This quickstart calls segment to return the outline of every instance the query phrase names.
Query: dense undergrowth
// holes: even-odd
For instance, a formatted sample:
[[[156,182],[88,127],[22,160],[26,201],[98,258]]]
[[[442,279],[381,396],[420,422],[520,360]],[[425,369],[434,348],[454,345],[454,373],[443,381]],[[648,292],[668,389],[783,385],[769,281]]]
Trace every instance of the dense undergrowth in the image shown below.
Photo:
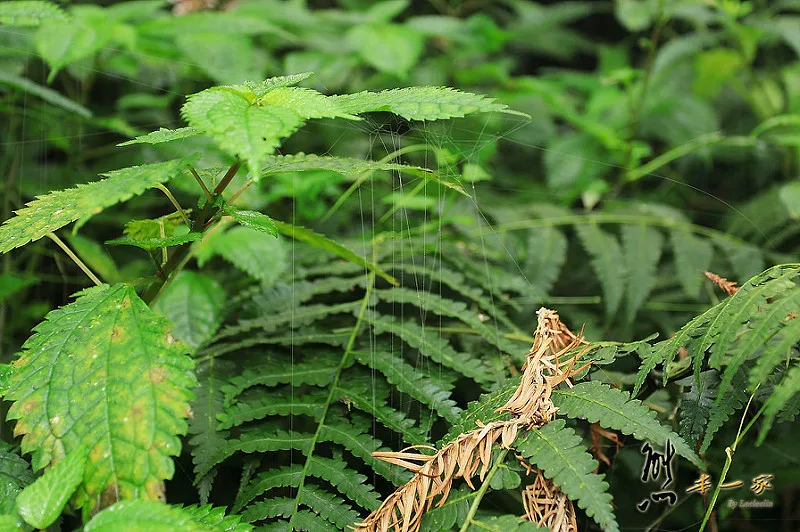
[[[0,530],[60,529],[109,530],[521,530],[794,530],[800,475],[796,453],[800,341],[798,129],[800,122],[800,6],[797,2],[628,0],[585,2],[234,1],[141,1],[107,3],[15,1],[0,3],[0,83],[2,202],[0,296],[0,393],[4,400],[0,452]]]

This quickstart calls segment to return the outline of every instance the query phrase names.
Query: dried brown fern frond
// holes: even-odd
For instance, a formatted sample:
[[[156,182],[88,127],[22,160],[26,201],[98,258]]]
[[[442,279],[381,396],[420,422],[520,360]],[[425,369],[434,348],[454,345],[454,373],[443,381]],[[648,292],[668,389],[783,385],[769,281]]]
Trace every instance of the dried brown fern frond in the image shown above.
[[[410,469],[416,476],[386,499],[382,505],[362,522],[355,525],[354,529],[366,532],[418,532],[424,514],[435,503],[439,508],[445,504],[455,479],[463,478],[471,489],[475,489],[471,479],[477,474],[482,481],[491,466],[493,446],[497,444],[504,449],[510,449],[520,431],[541,426],[552,420],[557,410],[551,399],[553,388],[584,368],[575,369],[575,363],[582,353],[560,361],[567,352],[585,343],[582,337],[571,332],[560,320],[557,313],[543,308],[538,311],[538,322],[533,345],[526,359],[520,384],[511,398],[497,412],[510,412],[513,419],[485,424],[478,420],[476,428],[460,435],[434,454],[426,455],[410,451],[413,447],[397,452],[377,452],[372,455],[389,463]],[[557,515],[574,516],[574,509],[570,515],[563,503],[563,509]],[[561,528],[565,531],[577,529]]]
[[[522,500],[525,511],[525,517],[539,526],[548,527],[551,532],[574,532],[578,531],[574,506],[571,500],[557,487],[550,480],[546,479],[540,470],[529,468],[537,473],[533,483],[527,486],[522,493]]]
[[[739,289],[736,282],[729,280],[714,273],[707,271],[703,271],[703,274],[716,285],[724,291],[729,295],[735,294]]]

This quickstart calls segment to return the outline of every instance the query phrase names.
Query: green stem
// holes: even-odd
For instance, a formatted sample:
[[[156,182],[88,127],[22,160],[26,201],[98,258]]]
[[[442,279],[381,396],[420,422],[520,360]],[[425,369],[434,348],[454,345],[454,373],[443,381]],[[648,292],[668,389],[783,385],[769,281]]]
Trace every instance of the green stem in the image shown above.
[[[300,504],[300,497],[308,472],[317,442],[323,429],[330,406],[336,400],[335,396],[341,375],[354,351],[354,347],[371,298],[374,287],[376,275],[374,271],[370,271],[365,292],[357,318],[350,335],[343,354],[330,387],[330,391],[328,396],[316,430],[311,442],[296,493],[294,509],[289,520],[288,529],[293,530],[292,525]],[[376,258],[377,252],[373,247],[373,257]]]
[[[183,209],[177,200],[167,187],[160,183],[155,186],[159,190],[166,196],[175,208],[179,213],[187,226],[187,227],[191,227],[191,222]]]
[[[498,455],[493,465],[482,484],[476,493],[476,497],[472,502],[467,515],[459,531],[460,532],[467,532],[478,509],[481,501],[483,497],[488,490],[491,481],[494,475],[503,463],[508,452],[508,449],[502,449]]]
[[[46,236],[56,243],[91,280],[98,286],[104,284],[60,238],[53,233],[48,233]]]
[[[199,185],[202,189],[207,199],[213,203],[214,198],[202,179],[194,168],[190,164],[189,169],[191,173]]]

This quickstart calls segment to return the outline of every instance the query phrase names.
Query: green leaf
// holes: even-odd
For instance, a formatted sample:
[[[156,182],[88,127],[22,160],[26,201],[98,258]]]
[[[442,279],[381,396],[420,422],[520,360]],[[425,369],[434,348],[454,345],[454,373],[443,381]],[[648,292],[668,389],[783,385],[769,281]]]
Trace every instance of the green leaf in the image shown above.
[[[254,48],[252,40],[249,36],[240,34],[222,33],[217,30],[210,32],[195,33],[195,29],[192,33],[179,33],[176,37],[175,41],[181,51],[192,64],[196,65],[212,79],[218,83],[241,82],[253,77],[261,77],[264,68],[256,66]],[[218,27],[225,23],[221,20]]]
[[[587,252],[592,257],[591,264],[601,284],[603,291],[603,297],[607,316],[612,316],[616,313],[623,295],[627,274],[625,268],[625,262],[623,254],[616,237],[601,230],[595,222],[587,225],[579,225],[575,226],[577,234]]]
[[[242,522],[241,516],[235,515],[225,515],[225,507],[213,507],[209,504],[202,506],[188,506],[181,509],[186,513],[191,514],[195,521],[211,527],[213,530],[229,532],[249,532],[253,529],[252,525]]]
[[[356,26],[345,36],[350,44],[367,63],[379,71],[405,77],[416,64],[422,52],[424,44],[424,35],[404,25],[385,23],[387,24],[369,24]]]
[[[742,407],[747,399],[746,391],[746,378],[740,370],[731,380],[732,385],[723,390],[717,387],[716,393],[716,397],[708,415],[707,423],[705,424],[703,441],[700,448],[700,452],[703,453],[707,450],[717,432],[732,415]]]
[[[11,296],[27,287],[37,283],[37,278],[25,277],[10,272],[8,273],[0,273],[0,304]]]
[[[761,445],[770,429],[776,416],[789,402],[794,397],[800,392],[800,366],[794,364],[785,374],[782,380],[775,388],[772,394],[766,401],[763,417],[763,421],[761,426],[756,444]]]
[[[87,119],[92,117],[91,111],[78,103],[68,98],[53,90],[35,83],[26,78],[18,76],[9,72],[0,71],[0,84],[9,85],[41,99],[46,102]],[[0,21],[2,18],[2,7],[16,2],[9,2],[4,4],[0,4]],[[45,4],[54,7],[58,7],[52,4]]]
[[[536,291],[536,296],[542,298],[548,294],[557,280],[562,267],[566,259],[567,238],[559,231],[550,225],[544,228],[532,230],[528,236],[526,251],[527,255],[524,264],[524,272],[528,282]]]
[[[491,98],[442,87],[412,87],[408,88],[388,90],[380,92],[365,92],[330,97],[341,111],[354,114],[383,111],[390,112],[410,120],[435,120],[466,116],[470,114],[486,112],[500,112],[522,116],[528,116],[509,109],[506,105],[497,103]]]
[[[116,145],[120,147],[137,144],[156,144],[174,141],[201,135],[201,132],[191,127],[187,127],[176,129],[167,129],[162,127],[157,130],[141,136],[138,136],[131,140]]]
[[[189,442],[193,459],[196,485],[200,483],[203,478],[214,473],[208,473],[214,467],[215,453],[227,444],[229,432],[217,429],[217,415],[224,411],[223,396],[221,389],[230,373],[230,363],[212,358],[206,362],[198,364],[197,375],[200,385],[195,389],[196,397],[192,404],[193,415],[190,421],[188,432],[190,436]],[[204,497],[209,497],[207,492]]]
[[[697,53],[694,58],[696,75],[692,87],[695,93],[707,99],[712,99],[716,97],[725,84],[734,79],[744,66],[744,59],[738,51],[727,48],[716,48],[711,50]]]
[[[656,417],[656,413],[638,400],[631,398],[626,392],[597,381],[578,383],[570,389],[554,389],[552,396],[553,402],[559,409],[559,413],[571,417],[583,418],[593,423],[598,421],[602,427],[617,430],[625,434],[631,434],[640,440],[647,440],[662,446],[669,440],[678,454],[686,458],[699,468],[704,469],[704,464],[684,440],[670,429],[660,424]]]
[[[189,532],[208,532],[215,529],[195,520],[193,513],[176,506],[171,506],[160,502],[144,500],[130,500],[118,502],[102,511],[93,517],[83,528],[83,532],[172,532],[178,530]]]
[[[339,174],[351,180],[356,180],[363,174],[380,170],[401,172],[420,177],[430,178],[434,172],[425,168],[400,164],[345,157],[321,156],[310,154],[299,153],[290,155],[277,155],[265,156],[261,176],[285,172],[299,172],[313,170],[328,170]]]
[[[792,219],[797,220],[800,218],[800,182],[796,181],[782,186],[779,191],[779,196],[782,203],[783,203]]]
[[[55,464],[84,444],[90,451],[83,482],[75,498],[76,504],[87,513],[121,498],[157,499],[163,496],[163,480],[171,477],[175,469],[171,458],[181,451],[178,435],[186,433],[189,404],[196,381],[186,347],[171,337],[167,321],[151,311],[130,286],[120,284],[112,287],[103,285],[82,291],[75,302],[49,313],[24,346],[11,377],[6,399],[14,401],[7,417],[17,420],[15,432],[23,435],[22,446],[23,452],[33,452],[33,466],[38,469]]]
[[[203,274],[183,269],[166,289],[153,308],[157,312],[168,318],[173,325],[172,336],[196,349],[203,345],[214,335],[222,320],[222,312],[225,301],[225,292],[221,285],[214,279]]]
[[[43,20],[52,20],[67,21],[68,17],[59,5],[50,2],[40,1],[7,1],[0,4],[0,24],[10,26],[23,27],[38,26]]]
[[[109,283],[114,283],[118,282],[120,278],[116,263],[103,246],[94,241],[79,234],[72,234],[67,237],[69,243],[75,252],[87,265],[92,270],[98,274],[101,279]]]
[[[106,179],[51,193],[29,202],[26,207],[16,212],[16,216],[6,221],[0,228],[0,254],[38,239],[76,220],[81,224],[104,209],[137,195],[154,186],[165,182],[179,175],[195,158],[191,157],[152,164],[131,167],[102,174]]]
[[[605,532],[618,532],[619,528],[614,515],[611,502],[613,497],[607,492],[608,486],[603,477],[592,472],[597,468],[597,462],[587,453],[580,437],[559,418],[546,424],[540,428],[533,428],[513,445],[527,461],[543,471],[544,475],[551,480],[571,499],[577,501],[579,507],[585,510],[586,514],[597,522]]]
[[[82,446],[70,453],[62,460],[22,491],[16,498],[16,509],[26,522],[38,529],[45,529],[57,520],[68,500],[83,481],[85,465],[88,457],[87,449]]]
[[[274,284],[280,277],[287,267],[287,261],[285,245],[282,239],[252,228],[240,226],[235,226],[224,232],[218,232],[201,244],[210,248],[212,254],[216,253],[238,268],[265,284]]]
[[[36,34],[36,48],[38,53],[51,69],[48,79],[48,83],[54,79],[59,70],[68,65],[89,57],[103,48],[110,38],[110,30],[114,26],[103,20],[103,11],[95,6],[81,6],[81,11],[73,10],[74,17],[70,20],[64,20],[51,18],[43,19]]]
[[[707,240],[694,236],[691,232],[686,230],[675,229],[670,232],[670,240],[673,251],[678,278],[686,294],[691,297],[697,299],[704,279],[702,272],[709,269],[713,255],[713,247]]]
[[[34,476],[30,469],[30,464],[20,456],[15,453],[5,449],[3,445],[0,445],[0,514],[16,514],[15,503],[15,499],[18,493],[22,491],[25,486],[30,485],[34,480]]]
[[[550,528],[541,528],[536,524],[524,518],[511,515],[506,515],[498,517],[492,517],[473,520],[476,524],[469,526],[468,532],[480,532],[484,531],[495,532],[531,532],[546,531]]]
[[[650,26],[658,11],[658,3],[654,0],[616,0],[616,16],[625,28],[632,32],[638,32],[646,29]]]
[[[312,246],[329,252],[374,272],[377,275],[396,286],[400,283],[394,278],[386,273],[375,264],[369,262],[349,249],[324,236],[306,228],[280,221],[274,221],[279,232],[289,237],[306,243]]]
[[[659,231],[645,225],[626,225],[622,227],[622,237],[625,262],[628,279],[626,294],[626,308],[629,322],[633,321],[639,309],[649,295],[656,282],[657,268],[662,249],[663,239]]]
[[[199,240],[202,238],[203,234],[199,232],[189,232],[183,234],[167,237],[139,238],[134,238],[129,236],[125,236],[106,241],[106,245],[125,245],[137,247],[149,251],[160,248],[172,247]]]
[[[232,217],[234,221],[243,226],[272,235],[277,237],[278,231],[274,221],[268,216],[257,211],[245,210],[230,206],[226,206],[223,210],[224,213]]]

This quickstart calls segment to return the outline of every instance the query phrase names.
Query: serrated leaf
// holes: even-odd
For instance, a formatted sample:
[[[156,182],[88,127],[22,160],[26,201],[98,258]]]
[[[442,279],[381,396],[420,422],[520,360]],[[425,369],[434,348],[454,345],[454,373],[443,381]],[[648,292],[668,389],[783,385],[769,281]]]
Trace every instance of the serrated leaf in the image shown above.
[[[196,520],[192,514],[177,506],[168,505],[161,502],[145,500],[130,500],[118,502],[102,511],[93,517],[83,528],[83,532],[170,532],[178,530],[189,532],[209,532],[212,528]]]
[[[625,287],[626,278],[625,261],[620,246],[616,237],[601,230],[597,224],[592,223],[587,225],[579,225],[575,227],[577,233],[584,247],[591,258],[591,265],[601,284],[603,292],[603,298],[607,316],[613,316],[616,312],[622,299]]]
[[[24,27],[38,26],[43,20],[54,20],[67,21],[68,17],[59,5],[50,2],[40,1],[7,1],[0,4],[0,24],[9,26]]]
[[[746,391],[746,380],[744,374],[740,370],[731,380],[732,386],[728,386],[725,390],[716,389],[716,397],[708,415],[708,420],[704,428],[703,440],[699,451],[703,453],[707,450],[712,441],[715,434],[732,415],[742,407],[747,399]]]
[[[137,136],[132,140],[117,144],[119,147],[137,144],[159,144],[192,137],[203,134],[201,132],[191,127],[187,127],[175,129],[168,129],[163,127],[158,130],[141,136]]]
[[[190,232],[182,234],[168,237],[138,238],[127,236],[121,237],[106,241],[106,245],[125,245],[137,247],[148,251],[161,248],[178,246],[187,243],[196,241],[201,239],[203,234],[199,232]]]
[[[172,336],[196,349],[207,342],[214,335],[222,320],[222,309],[225,302],[225,292],[221,285],[214,279],[203,274],[187,270],[182,270],[165,290],[153,308],[170,320],[173,325]]]
[[[356,158],[325,156],[320,156],[313,154],[298,153],[289,155],[273,155],[265,157],[261,175],[265,176],[283,172],[299,172],[313,170],[329,170],[352,180],[356,179],[363,173],[380,170],[401,172],[420,177],[430,176],[433,172],[425,168],[394,163],[387,163]]]
[[[676,382],[689,388],[681,396],[679,411],[680,417],[679,432],[682,438],[691,444],[696,443],[705,432],[709,422],[709,416],[714,400],[718,378],[715,371],[705,371],[700,374],[699,384],[693,376],[685,378]]]
[[[250,532],[253,528],[251,524],[241,522],[242,520],[241,516],[235,515],[225,515],[225,507],[213,507],[210,505],[203,506],[187,506],[182,509],[183,512],[190,514],[195,521],[211,527],[215,530],[229,532]]]
[[[223,395],[221,389],[225,382],[232,364],[212,358],[208,361],[198,365],[197,375],[200,385],[195,389],[196,397],[192,404],[193,415],[188,428],[189,440],[193,459],[196,485],[206,478],[209,483],[209,490],[213,477],[209,478],[207,472],[213,469],[216,450],[225,446],[230,432],[217,429],[217,416],[224,411]]]
[[[55,522],[58,518],[67,502],[83,480],[84,474],[84,468],[87,458],[87,449],[83,445],[69,454],[62,460],[22,491],[16,498],[16,509],[26,522],[38,529],[45,529]]]
[[[506,105],[497,103],[491,98],[442,87],[412,87],[408,88],[388,90],[380,92],[364,92],[330,97],[341,111],[354,114],[379,111],[390,112],[410,120],[435,120],[466,116],[470,114],[486,112],[499,112],[524,116],[528,116],[511,110]]]
[[[171,477],[175,469],[171,457],[178,454],[181,446],[177,435],[186,433],[189,404],[196,381],[186,347],[171,337],[167,321],[150,310],[130,286],[121,284],[110,287],[105,285],[81,291],[75,302],[49,313],[25,344],[11,377],[6,399],[14,401],[7,417],[17,420],[15,432],[22,435],[23,452],[33,452],[33,466],[38,469],[55,464],[83,444],[90,450],[83,483],[76,495],[76,504],[88,512],[122,498],[156,499],[163,496],[163,480]],[[141,468],[142,462],[149,465],[145,472]]]
[[[76,220],[85,220],[106,208],[140,194],[146,190],[176,177],[193,161],[195,157],[190,157],[153,164],[131,167],[102,174],[106,179],[51,193],[29,202],[26,207],[16,212],[16,216],[6,221],[0,228],[0,254],[38,239]]]
[[[5,449],[0,444],[0,515],[5,514],[16,514],[15,499],[18,493],[34,481],[34,476],[27,461],[12,451]]]
[[[687,230],[673,229],[670,233],[670,239],[673,251],[675,265],[679,280],[686,294],[691,297],[696,299],[704,279],[702,272],[709,269],[713,255],[713,247],[707,240],[697,237]]]
[[[279,232],[293,239],[304,242],[312,246],[332,253],[350,262],[352,262],[372,271],[377,275],[397,286],[399,283],[395,278],[387,274],[375,264],[368,261],[363,258],[344,246],[335,242],[327,237],[304,227],[299,226],[280,221],[274,221]]]
[[[624,255],[627,275],[626,306],[628,321],[632,322],[641,306],[650,294],[656,281],[657,266],[661,255],[663,239],[659,231],[645,225],[626,225],[622,227],[622,236]]]
[[[232,217],[234,221],[243,226],[277,237],[278,233],[274,220],[265,214],[255,211],[240,209],[227,205],[224,209],[224,213]]]
[[[566,427],[563,420],[557,419],[546,424],[540,428],[532,428],[520,439],[515,442],[514,446],[527,461],[541,470],[547,478],[551,479],[570,499],[577,501],[579,507],[585,510],[586,514],[597,522],[605,532],[618,532],[619,528],[613,512],[611,495],[608,491],[608,485],[601,476],[594,473],[597,463],[586,450],[580,437],[570,428]]]
[[[705,465],[684,440],[670,429],[662,425],[656,418],[656,413],[638,400],[631,398],[626,392],[597,381],[592,381],[577,384],[570,389],[555,389],[552,394],[553,403],[559,408],[559,413],[571,417],[583,418],[593,423],[598,421],[602,427],[617,430],[625,434],[631,434],[640,440],[647,440],[663,447],[669,440],[678,454],[686,458],[699,468],[704,469]]]
[[[287,267],[287,260],[285,247],[282,239],[248,227],[236,226],[222,233],[217,233],[212,237],[203,242],[212,252],[218,254],[233,265],[265,284],[274,284],[280,277]]]

